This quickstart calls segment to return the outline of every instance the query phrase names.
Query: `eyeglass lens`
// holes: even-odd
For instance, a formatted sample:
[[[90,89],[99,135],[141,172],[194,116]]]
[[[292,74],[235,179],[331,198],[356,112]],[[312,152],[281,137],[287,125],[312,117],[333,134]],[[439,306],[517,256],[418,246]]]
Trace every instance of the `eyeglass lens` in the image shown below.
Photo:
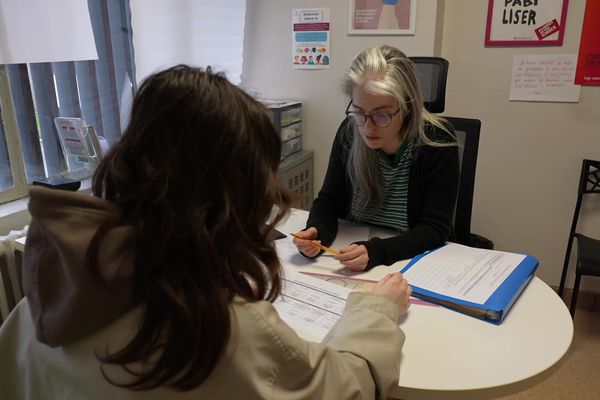
[[[354,121],[358,126],[362,126],[366,124],[368,117],[375,125],[379,127],[384,127],[388,126],[391,122],[391,116],[386,113],[378,113],[371,115],[366,115],[362,113],[353,112],[352,115]]]

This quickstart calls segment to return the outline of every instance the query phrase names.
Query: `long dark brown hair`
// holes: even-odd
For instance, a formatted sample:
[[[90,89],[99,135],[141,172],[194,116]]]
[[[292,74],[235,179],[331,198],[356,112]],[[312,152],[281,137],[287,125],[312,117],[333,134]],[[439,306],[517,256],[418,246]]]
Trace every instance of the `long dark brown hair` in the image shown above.
[[[145,390],[165,385],[181,390],[191,390],[205,381],[224,352],[230,336],[230,302],[235,295],[249,301],[274,300],[281,290],[280,265],[270,237],[274,226],[289,211],[290,199],[277,180],[281,143],[266,108],[209,68],[205,70],[180,65],[152,75],[144,81],[135,97],[130,122],[122,137],[97,168],[93,183],[94,194],[120,205],[121,213],[99,229],[88,254],[91,264],[97,268],[97,255],[101,248],[100,244],[109,228],[119,225],[133,226],[135,233],[133,243],[134,253],[133,296],[144,308],[138,332],[125,347],[111,354],[98,355],[103,363],[122,365],[133,375],[133,381],[113,383],[130,389]],[[139,362],[150,366],[142,372],[133,372],[127,365]]]

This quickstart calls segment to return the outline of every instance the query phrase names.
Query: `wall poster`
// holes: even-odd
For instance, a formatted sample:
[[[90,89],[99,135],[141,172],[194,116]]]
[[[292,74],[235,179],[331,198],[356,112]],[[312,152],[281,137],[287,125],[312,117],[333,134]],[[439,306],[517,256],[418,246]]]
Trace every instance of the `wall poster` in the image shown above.
[[[348,25],[348,34],[363,35],[414,35],[415,31],[415,27],[417,0],[349,0]]]
[[[485,46],[531,46],[562,45],[565,29],[568,0],[489,0],[485,40]]]
[[[294,9],[292,15],[292,28],[293,32],[292,45],[292,65],[294,69],[325,69],[329,67],[331,61],[330,46],[330,8],[315,8],[313,9]]]
[[[600,86],[600,1],[593,1],[589,0],[586,5],[581,36],[575,81],[575,84]]]

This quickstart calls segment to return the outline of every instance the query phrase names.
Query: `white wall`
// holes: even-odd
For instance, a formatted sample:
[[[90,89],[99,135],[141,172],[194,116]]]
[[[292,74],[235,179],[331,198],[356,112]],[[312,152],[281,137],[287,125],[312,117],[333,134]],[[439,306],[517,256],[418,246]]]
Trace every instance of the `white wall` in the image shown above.
[[[270,0],[247,0],[246,32],[244,46],[244,66],[241,84],[249,91],[262,97],[277,99],[295,99],[303,102],[303,148],[315,151],[315,193],[319,190],[325,173],[330,149],[337,129],[344,116],[344,111],[348,101],[342,93],[340,85],[345,70],[354,56],[366,48],[382,44],[389,44],[399,48],[409,55],[433,55],[435,49],[437,0],[418,0],[416,36],[347,36],[348,0],[290,0],[286,1]],[[290,62],[292,47],[292,10],[298,8],[321,8],[329,7],[331,11],[331,68],[324,70],[293,70]]]
[[[454,0],[446,2],[433,0],[419,0],[416,36],[346,36],[348,1],[302,1],[248,0],[247,17],[242,84],[250,91],[271,98],[294,98],[302,101],[304,110],[304,147],[315,151],[315,190],[319,189],[325,172],[331,143],[347,102],[338,86],[344,71],[354,55],[364,48],[385,43],[398,47],[410,55],[441,55],[448,59],[450,66],[445,115],[479,118],[483,120],[475,192],[472,230],[493,240],[498,249],[527,252],[536,255],[541,262],[537,275],[551,285],[558,285],[576,196],[576,190],[582,158],[600,159],[600,88],[582,87],[580,103],[575,104],[519,102],[508,102],[513,54],[577,54],[585,2],[570,1],[564,45],[560,47],[483,47],[488,2],[480,0]],[[332,67],[328,70],[293,70],[288,62],[291,49],[291,9],[330,6]],[[580,225],[585,233],[600,237],[600,200],[584,204]],[[598,283],[589,278],[582,281],[582,288],[600,291]]]
[[[562,47],[483,47],[488,1],[474,0],[459,0],[446,4],[442,48],[442,54],[450,63],[446,102],[446,115],[472,117],[482,119],[482,127],[475,192],[472,230],[491,238],[499,249],[528,252],[537,256],[541,262],[537,275],[549,284],[558,286],[569,231],[574,209],[582,158],[600,159],[600,87],[582,87],[580,103],[508,102],[513,54],[578,54],[585,1],[569,1],[564,43]],[[583,232],[600,237],[600,200],[584,203],[580,221]],[[582,280],[582,288],[600,288],[599,281],[590,278]]]

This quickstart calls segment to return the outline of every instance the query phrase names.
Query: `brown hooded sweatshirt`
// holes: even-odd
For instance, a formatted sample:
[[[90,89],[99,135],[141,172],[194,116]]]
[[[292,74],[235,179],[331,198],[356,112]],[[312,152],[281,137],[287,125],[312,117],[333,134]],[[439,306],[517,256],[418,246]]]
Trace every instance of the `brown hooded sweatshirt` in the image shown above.
[[[387,296],[365,293],[351,293],[345,312],[321,344],[304,341],[281,320],[270,302],[264,301],[251,303],[235,298],[231,305],[232,333],[225,354],[205,382],[193,391],[182,392],[163,387],[148,391],[132,391],[110,384],[103,375],[96,355],[119,350],[136,334],[143,312],[143,305],[134,305],[130,291],[133,267],[131,247],[132,227],[120,226],[110,230],[101,246],[98,271],[93,271],[87,263],[86,255],[93,235],[106,218],[119,218],[119,207],[105,200],[77,193],[35,187],[31,189],[29,207],[32,218],[25,248],[23,278],[26,295],[0,328],[0,399],[222,399],[384,399],[398,381],[401,349],[405,336],[397,326],[399,309]],[[104,372],[116,382],[128,382],[132,378],[121,366],[103,365]],[[138,371],[145,367],[136,364],[127,366]]]

